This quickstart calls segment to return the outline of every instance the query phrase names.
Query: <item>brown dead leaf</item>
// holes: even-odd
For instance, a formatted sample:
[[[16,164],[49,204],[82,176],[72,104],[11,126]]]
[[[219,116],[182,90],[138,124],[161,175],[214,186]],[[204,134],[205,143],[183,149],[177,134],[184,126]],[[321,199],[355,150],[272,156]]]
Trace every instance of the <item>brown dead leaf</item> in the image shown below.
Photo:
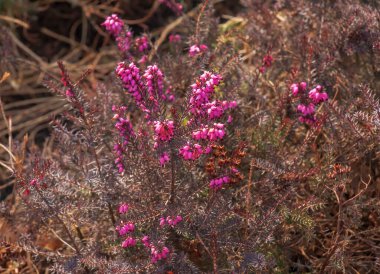
[[[4,82],[8,77],[9,79],[10,73],[9,72],[5,72],[2,76],[0,80],[0,83]]]

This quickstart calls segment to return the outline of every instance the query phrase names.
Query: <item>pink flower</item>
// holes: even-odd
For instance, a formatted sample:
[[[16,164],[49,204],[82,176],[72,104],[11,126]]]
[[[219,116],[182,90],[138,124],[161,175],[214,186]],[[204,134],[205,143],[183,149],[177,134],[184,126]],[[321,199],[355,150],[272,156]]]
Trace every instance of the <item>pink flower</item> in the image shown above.
[[[162,228],[166,223],[166,221],[164,217],[161,217],[160,219],[160,223],[159,223]]]
[[[181,216],[179,215],[177,215],[175,220],[176,224],[182,221],[183,220]]]
[[[148,38],[146,35],[143,35],[143,36],[136,38],[135,43],[138,50],[138,51],[143,52],[148,49],[149,45]]]
[[[222,188],[223,185],[229,183],[230,181],[230,180],[229,176],[223,176],[223,177],[212,179],[210,182],[210,186],[209,184],[210,188],[211,188],[216,190]]]
[[[115,114],[112,120],[116,120],[115,127],[119,133],[120,140],[114,146],[114,150],[117,156],[115,163],[117,166],[119,173],[123,173],[125,171],[124,160],[123,161],[124,156],[124,152],[126,151],[129,141],[131,137],[135,136],[132,126],[128,119],[124,118],[126,110],[126,106],[116,106],[112,106],[112,110]]]
[[[181,148],[180,147],[179,154],[186,160],[197,160],[201,155],[203,151],[201,146],[198,144],[191,145],[189,143]]]
[[[71,88],[67,89],[65,92],[66,96],[70,98],[74,97],[74,94]]]
[[[204,52],[208,50],[208,49],[207,45],[203,44],[202,43],[199,47],[201,52]]]
[[[328,100],[328,94],[324,92],[320,92],[322,91],[322,87],[319,85],[318,84],[315,88],[310,91],[309,92],[309,98],[312,99],[315,104],[319,104],[320,103]]]
[[[196,45],[192,45],[189,50],[189,55],[192,57],[194,57],[201,53],[203,53],[207,51],[208,49],[207,45],[203,44],[199,45],[194,44]]]
[[[305,91],[307,87],[307,83],[305,82],[301,82],[300,84],[299,82],[299,86],[303,92],[304,91]]]
[[[149,237],[145,235],[142,239],[143,240],[141,240],[144,245],[144,246],[149,247],[150,245],[150,241]]]
[[[169,37],[169,42],[172,43],[177,43],[181,41],[181,36],[177,34],[171,34]]]
[[[307,84],[306,82],[302,82],[300,83],[293,83],[290,88],[293,95],[293,96],[297,96],[300,93],[302,93],[306,91]]]
[[[166,225],[168,225],[172,227],[175,227],[178,223],[182,221],[184,219],[179,215],[178,214],[175,218],[171,216],[167,216],[166,218],[162,217],[160,219],[160,226],[163,227]]]
[[[165,258],[166,258],[169,253],[169,250],[165,245],[162,250],[162,257]]]
[[[102,24],[111,35],[117,36],[119,35],[124,25],[123,21],[115,14],[111,14],[113,15],[107,17],[106,19]]]
[[[134,238],[130,237],[129,237],[123,241],[122,246],[124,248],[130,247],[131,246],[135,246],[136,244],[136,240]]]
[[[143,86],[141,82],[141,78],[139,69],[133,62],[131,63],[127,66],[125,62],[120,62],[117,67],[116,69],[116,73],[123,83],[128,92],[133,96],[137,103],[140,103],[142,100],[142,96],[141,91],[143,90]]]
[[[170,120],[166,120],[162,122],[160,121],[154,121],[154,129],[156,136],[156,138],[162,141],[168,141],[173,138],[174,132],[174,122]]]
[[[223,138],[225,134],[224,128],[224,124],[218,123],[214,123],[214,127],[210,128],[207,126],[205,126],[198,130],[194,131],[193,130],[192,137],[193,139],[198,140],[203,139],[207,139],[210,141],[214,141],[219,139],[223,139]]]
[[[123,214],[127,213],[128,209],[129,209],[129,205],[125,203],[124,203],[120,205],[118,209],[119,214]]]
[[[316,121],[316,117],[314,116],[302,116],[298,118],[300,119],[298,120],[302,123],[305,123],[309,125],[313,125]]]
[[[145,64],[148,60],[148,56],[147,55],[143,55],[138,61],[139,64]]]
[[[290,88],[291,88],[291,91],[294,96],[298,95],[299,89],[298,84],[292,84]]]
[[[159,161],[160,161],[161,166],[163,166],[168,162],[170,161],[170,157],[167,152],[164,152],[160,157]]]
[[[266,55],[265,55],[262,61],[262,65],[259,69],[260,73],[264,73],[266,69],[270,67],[271,66],[273,61],[273,57],[269,54],[268,54]]]
[[[29,184],[32,186],[38,185],[37,184],[37,179],[32,179]]]
[[[203,108],[208,108],[206,107],[216,105],[216,102],[210,103],[210,97],[214,93],[215,89],[220,83],[222,80],[222,76],[218,74],[213,74],[205,70],[196,83],[191,85],[192,93],[190,99],[190,103],[191,107],[190,111],[194,114],[201,114],[204,112]]]
[[[302,113],[303,116],[310,115],[314,114],[315,110],[315,106],[311,103],[310,104],[306,106],[302,104],[301,104],[297,106],[297,110]]]
[[[157,104],[158,100],[162,97],[163,93],[163,82],[164,76],[162,72],[157,66],[158,65],[150,65],[152,66],[148,66],[144,73],[143,77],[146,79],[145,84],[147,88],[149,95],[156,104]]]
[[[116,39],[117,44],[120,51],[124,53],[129,53],[130,47],[131,49],[132,40],[133,36],[131,31],[127,31],[123,34],[120,34]]]
[[[135,228],[134,224],[130,222],[122,226],[117,226],[116,229],[119,233],[120,236],[122,236],[130,232],[133,232]]]
[[[192,45],[189,50],[189,54],[192,58],[193,57],[200,53],[200,48],[196,45]]]
[[[268,54],[264,56],[263,61],[263,65],[268,68],[269,67],[271,66],[273,61],[273,57],[269,54]]]

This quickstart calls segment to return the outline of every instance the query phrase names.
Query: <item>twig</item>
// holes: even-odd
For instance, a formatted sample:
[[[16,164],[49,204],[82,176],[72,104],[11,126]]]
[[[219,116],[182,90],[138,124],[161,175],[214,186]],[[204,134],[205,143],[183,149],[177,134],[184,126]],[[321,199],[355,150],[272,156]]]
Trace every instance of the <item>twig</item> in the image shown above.
[[[82,48],[86,51],[91,51],[86,45],[78,42],[63,35],[61,35],[50,30],[44,27],[39,31],[44,34],[53,38],[57,40],[71,45],[72,46],[77,46]]]
[[[13,175],[14,170],[12,168],[5,164],[1,161],[0,160],[0,165],[6,168],[11,172],[12,172]]]
[[[45,203],[47,206],[52,212],[60,223],[62,224],[65,231],[67,235],[72,243],[74,247],[73,247],[77,254],[80,255],[82,255],[81,254],[80,250],[75,241],[68,228],[64,222],[55,210],[50,204],[49,202],[41,192],[41,191],[36,188],[36,191],[40,197]],[[65,243],[64,240],[63,242]]]
[[[370,177],[369,179],[367,183],[366,183],[361,180],[361,181],[365,186],[362,190],[358,191],[360,192],[358,193],[349,199],[345,201],[344,201],[342,205],[346,205],[348,203],[352,201],[358,197],[365,191],[366,191],[370,183],[371,179],[372,179],[370,175],[369,176]]]
[[[251,200],[251,196],[252,180],[253,171],[254,163],[254,159],[252,159],[250,165],[249,174],[247,183],[247,187],[245,200],[246,216],[245,220],[243,221],[245,222],[244,235],[247,240],[248,236],[248,228],[249,216]]]
[[[39,66],[46,67],[47,65],[47,63],[42,60],[39,56],[26,46],[11,32],[9,32],[9,35],[17,46],[34,59],[41,65]]]
[[[0,15],[0,20],[3,20],[9,22],[14,23],[23,27],[27,29],[31,28],[30,27],[29,24],[19,19],[11,17],[4,15]]]
[[[185,14],[166,26],[164,30],[161,32],[160,36],[157,40],[153,46],[152,50],[149,56],[149,57],[150,62],[157,51],[159,47],[165,40],[168,34],[176,27],[180,24],[182,23],[182,22],[185,18],[193,16],[196,12],[198,8],[196,8]]]
[[[203,14],[207,5],[209,0],[205,0],[205,1],[202,6],[198,16],[197,21],[195,35],[196,38],[198,43],[199,43],[198,38],[199,40],[200,26],[200,21],[201,17]]]

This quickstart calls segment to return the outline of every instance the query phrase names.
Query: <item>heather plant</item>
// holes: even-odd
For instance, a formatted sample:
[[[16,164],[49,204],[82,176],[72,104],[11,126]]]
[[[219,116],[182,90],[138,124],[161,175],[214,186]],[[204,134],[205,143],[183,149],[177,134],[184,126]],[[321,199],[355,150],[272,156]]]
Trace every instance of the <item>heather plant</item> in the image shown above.
[[[20,220],[28,224],[28,229],[18,243],[22,248],[52,261],[55,272],[144,273],[296,273],[317,272],[325,273],[378,271],[378,204],[380,108],[375,81],[369,76],[377,73],[375,64],[364,65],[356,77],[351,79],[352,71],[341,64],[351,55],[358,55],[359,63],[378,52],[378,14],[368,6],[355,1],[346,7],[341,1],[327,3],[280,1],[266,6],[256,1],[241,1],[247,7],[238,19],[234,18],[218,26],[211,4],[206,1],[198,7],[196,19],[185,18],[187,34],[167,33],[167,47],[160,48],[162,41],[153,39],[148,33],[135,34],[119,14],[110,14],[102,24],[117,45],[120,60],[115,65],[115,72],[90,95],[80,87],[91,71],[86,72],[78,79],[72,79],[64,63],[59,62],[60,80],[51,75],[44,80],[45,86],[66,102],[66,110],[50,122],[53,130],[48,149],[40,150],[20,144],[13,149],[17,164],[12,169],[17,180],[16,190],[25,205]],[[47,230],[61,241],[62,247],[52,251],[35,247],[36,236]],[[182,14],[182,7],[173,1],[160,1],[177,13]],[[338,10],[345,10],[349,16],[340,18]],[[355,21],[348,29],[344,27],[351,19]],[[356,35],[365,38],[365,42],[357,40]]]

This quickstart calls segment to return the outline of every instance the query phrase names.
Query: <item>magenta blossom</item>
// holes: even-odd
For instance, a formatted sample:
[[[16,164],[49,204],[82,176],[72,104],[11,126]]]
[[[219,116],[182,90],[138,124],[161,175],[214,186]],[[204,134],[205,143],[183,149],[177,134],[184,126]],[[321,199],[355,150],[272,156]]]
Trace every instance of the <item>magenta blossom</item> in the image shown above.
[[[123,83],[125,88],[127,89],[129,93],[133,96],[137,103],[141,102],[142,98],[142,93],[141,95],[142,87],[141,78],[139,69],[133,62],[128,65],[127,66],[125,62],[120,62],[117,67],[116,69],[116,73]]]
[[[192,45],[189,50],[189,55],[192,57],[194,57],[198,55],[199,54],[206,52],[208,49],[207,45],[203,44],[199,45],[194,44],[196,45]]]
[[[307,83],[306,82],[303,82],[299,83],[293,83],[290,88],[293,95],[293,96],[297,96],[298,94],[303,93],[305,92],[307,87]]]
[[[213,179],[210,181],[210,186],[209,184],[210,188],[211,188],[216,190],[222,188],[223,185],[229,183],[230,181],[230,180],[229,176],[224,176],[219,178]]]
[[[322,87],[319,85],[318,84],[315,88],[310,91],[309,92],[309,98],[312,99],[315,104],[319,104],[320,103],[328,100],[328,96],[326,92],[320,92],[322,91]]]
[[[173,138],[174,132],[174,122],[170,120],[166,120],[164,121],[154,121],[154,129],[156,136],[156,138],[162,141],[168,141]]]
[[[124,53],[128,53],[132,45],[132,41],[133,35],[131,31],[127,31],[123,34],[122,32],[116,39],[116,40],[119,50]]]
[[[115,36],[118,36],[122,30],[122,29],[124,25],[123,21],[115,14],[111,14],[113,15],[107,17],[106,19],[102,24],[106,29],[109,33]]]
[[[136,38],[135,42],[136,48],[137,46],[138,51],[143,52],[149,48],[149,44],[148,37],[145,35],[142,36],[137,38]]]
[[[146,235],[141,239],[141,243],[142,242],[144,246],[149,247],[150,247],[150,240],[148,236]]]
[[[180,147],[179,154],[186,160],[196,160],[200,157],[203,152],[202,147],[198,144],[191,145],[189,142],[188,144],[187,144],[181,148]]]
[[[169,42],[172,43],[179,43],[181,40],[181,36],[178,34],[171,34],[169,37]]]
[[[167,216],[166,218],[162,217],[160,219],[160,226],[163,227],[166,225],[170,226],[171,227],[175,227],[178,223],[182,221],[184,219],[179,215],[178,214],[175,218],[171,216]]]
[[[127,213],[129,209],[129,205],[125,203],[124,203],[120,205],[118,209],[119,214],[123,214]]]
[[[168,162],[170,161],[170,157],[168,153],[166,152],[164,152],[160,157],[159,161],[160,161],[161,166],[163,166]]]
[[[123,241],[122,246],[123,248],[132,247],[130,246],[135,246],[136,244],[136,240],[134,238],[130,237],[129,237]]]
[[[310,103],[311,104],[304,106],[306,105],[301,104],[297,106],[297,110],[302,113],[302,115],[306,116],[307,115],[313,115],[315,112],[315,108],[314,104]]]
[[[160,260],[165,259],[166,259],[169,253],[169,249],[165,246],[163,248],[161,252],[159,252],[155,246],[151,245],[150,249],[152,258],[151,257],[151,262],[154,263],[155,263]]]
[[[122,236],[130,232],[133,232],[135,229],[135,227],[133,223],[129,222],[130,223],[125,224],[122,226],[117,226],[116,229],[119,233],[120,236]]]
[[[214,126],[215,127],[210,128],[206,126],[207,127],[203,127],[200,129],[192,132],[192,138],[196,140],[204,139],[208,139],[209,141],[213,141],[224,138],[225,133],[224,128],[224,124],[219,123],[215,123]]]

